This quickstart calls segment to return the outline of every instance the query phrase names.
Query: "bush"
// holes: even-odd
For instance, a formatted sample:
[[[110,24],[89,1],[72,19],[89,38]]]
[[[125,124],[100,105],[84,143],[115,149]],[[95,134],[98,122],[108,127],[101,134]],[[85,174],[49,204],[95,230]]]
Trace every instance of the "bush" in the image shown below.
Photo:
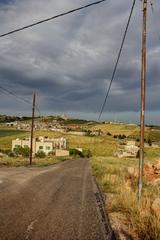
[[[25,157],[29,157],[30,151],[29,147],[25,147],[23,148],[22,149],[22,156]]]
[[[81,152],[79,150],[75,149],[70,149],[69,152],[70,155],[73,156],[80,156]]]
[[[91,151],[89,149],[85,150],[82,151],[82,152],[76,149],[70,149],[69,152],[71,156],[76,156],[74,157],[78,156],[82,158],[88,158],[92,156]]]
[[[36,157],[41,158],[45,158],[46,154],[42,151],[38,151],[35,155]]]
[[[125,139],[127,137],[123,134],[122,136],[121,134],[117,136],[119,137],[117,138],[121,139]]]
[[[24,147],[18,146],[16,148],[15,147],[13,151],[15,155],[19,156],[20,155],[24,157],[29,157],[29,154],[30,150],[28,146]]]
[[[48,153],[48,156],[54,156],[55,155],[55,151],[52,151]]]
[[[20,146],[16,146],[13,150],[13,151],[15,154],[15,155],[19,156],[17,155],[22,155],[22,147]]]
[[[108,136],[112,136],[112,135],[109,131],[107,134]]]
[[[14,152],[10,150],[7,154],[9,157],[16,157],[16,154]]]

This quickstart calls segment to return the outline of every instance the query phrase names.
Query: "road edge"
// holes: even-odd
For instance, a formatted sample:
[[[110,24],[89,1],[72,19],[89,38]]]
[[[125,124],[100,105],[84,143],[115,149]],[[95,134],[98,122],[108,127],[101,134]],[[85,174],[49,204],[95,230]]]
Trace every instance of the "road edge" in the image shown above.
[[[92,179],[94,188],[94,193],[96,201],[99,214],[100,220],[102,224],[102,228],[104,235],[104,239],[107,240],[116,240],[115,234],[113,230],[110,222],[109,217],[106,211],[105,201],[102,190],[101,189],[97,181],[95,176],[92,175]]]

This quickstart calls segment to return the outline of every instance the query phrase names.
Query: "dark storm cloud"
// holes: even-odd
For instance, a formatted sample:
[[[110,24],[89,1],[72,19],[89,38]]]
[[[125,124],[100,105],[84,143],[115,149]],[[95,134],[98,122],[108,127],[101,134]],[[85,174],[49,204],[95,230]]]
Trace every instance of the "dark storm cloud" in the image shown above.
[[[0,39],[0,85],[12,90],[17,94],[26,98],[30,98],[34,90],[38,93],[38,97],[39,105],[42,109],[44,113],[59,112],[78,112],[83,116],[88,114],[99,113],[113,70],[115,62],[128,17],[131,5],[131,1],[121,0],[118,1],[114,0],[71,15],[33,28],[17,34]],[[130,111],[135,112],[139,111],[140,104],[139,91],[140,84],[141,22],[141,2],[137,1],[129,31],[127,37],[118,69],[106,107],[106,111],[120,112],[127,117]],[[68,0],[58,1],[49,0],[45,1],[39,0],[21,0],[17,0],[2,7],[0,11],[1,33],[18,26],[18,27],[67,10],[82,5],[81,1]],[[160,72],[159,63],[159,44],[154,29],[157,23],[158,16],[155,5],[155,21],[157,21],[153,26],[153,19],[149,11],[149,15],[148,65],[147,88],[147,109],[158,111],[158,98],[159,94],[158,90],[160,86],[159,79]],[[21,108],[20,103],[13,104],[14,100],[12,97],[4,102],[4,96],[0,92],[1,108],[17,112],[21,111],[26,112],[29,107],[25,106]],[[85,4],[92,1],[86,0]]]

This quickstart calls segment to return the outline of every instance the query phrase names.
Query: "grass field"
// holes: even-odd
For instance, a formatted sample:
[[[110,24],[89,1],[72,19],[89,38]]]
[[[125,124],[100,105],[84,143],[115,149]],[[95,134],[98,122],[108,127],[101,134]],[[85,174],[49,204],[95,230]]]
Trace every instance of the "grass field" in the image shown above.
[[[23,138],[27,136],[29,136],[29,132],[18,130],[11,129],[7,129],[3,128],[5,129],[0,128],[0,149],[11,149],[12,145],[12,140],[18,138]]]
[[[33,158],[32,165],[32,166],[43,167],[49,166],[61,162],[68,160],[72,160],[74,158],[70,157],[56,157],[52,156],[54,157],[45,157],[45,159]],[[4,157],[6,158],[0,159],[0,167],[18,167],[23,166],[30,167],[29,160],[28,158],[17,157],[19,158]]]
[[[96,130],[100,129],[105,133],[109,132],[113,135],[126,134],[124,135],[128,136],[132,134],[136,131],[139,131],[139,127],[135,125],[130,125],[120,124],[122,125],[114,124],[97,124],[92,126],[91,125],[90,130]]]
[[[92,153],[92,155],[99,156],[105,156],[107,155],[112,156],[116,148],[116,142],[113,138],[106,136],[108,137],[95,137],[81,136],[77,136],[73,135],[65,134],[50,132],[46,132],[40,131],[42,132],[35,132],[35,136],[46,136],[46,135],[50,137],[66,137],[70,148],[74,148],[76,147],[86,149],[90,149]]]
[[[77,147],[85,149],[90,149],[93,155],[98,156],[105,156],[107,155],[112,156],[115,150],[116,146],[116,141],[111,137],[96,137],[78,136],[72,135],[55,132],[45,131],[35,131],[34,135],[35,137],[42,136],[47,136],[51,138],[58,137],[66,137],[68,141],[69,148],[73,148]],[[8,130],[4,130],[0,129],[0,149],[11,149],[12,140],[16,138],[20,138],[29,137],[30,133],[28,132],[20,131]]]
[[[1,127],[0,132],[0,138],[5,137],[17,135],[20,135],[26,133],[25,131],[10,129],[2,129]]]
[[[151,206],[153,202],[156,198],[160,197],[160,183],[154,186],[147,182],[146,180],[144,181],[143,196],[139,203],[137,197],[138,182],[137,178],[130,179],[130,177],[127,171],[128,167],[138,167],[138,159],[120,159],[113,157],[94,157],[92,161],[91,160],[94,175],[95,175],[102,189],[106,194],[106,204],[107,210],[109,214],[110,219],[113,225],[114,230],[117,231],[117,225],[114,229],[115,222],[120,226],[121,226],[118,233],[118,238],[122,231],[125,237],[130,236],[135,240],[139,239],[150,240],[150,239],[159,240],[160,238],[160,218],[152,211]],[[147,161],[153,163],[153,159],[149,160],[149,157]],[[126,236],[124,233],[124,228],[126,232]]]

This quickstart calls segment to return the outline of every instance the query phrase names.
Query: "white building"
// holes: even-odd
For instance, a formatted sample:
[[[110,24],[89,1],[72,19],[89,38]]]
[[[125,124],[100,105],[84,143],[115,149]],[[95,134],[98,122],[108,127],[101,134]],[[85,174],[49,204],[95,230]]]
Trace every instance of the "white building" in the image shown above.
[[[33,141],[33,155],[39,151],[43,151],[46,154],[53,151],[57,149],[62,149],[62,150],[67,148],[67,140],[64,138],[56,138],[50,139],[47,137],[40,137],[38,138],[34,138]],[[24,147],[29,147],[30,149],[30,138],[25,138],[27,139],[17,139],[12,141],[12,150],[17,147],[19,146]]]

